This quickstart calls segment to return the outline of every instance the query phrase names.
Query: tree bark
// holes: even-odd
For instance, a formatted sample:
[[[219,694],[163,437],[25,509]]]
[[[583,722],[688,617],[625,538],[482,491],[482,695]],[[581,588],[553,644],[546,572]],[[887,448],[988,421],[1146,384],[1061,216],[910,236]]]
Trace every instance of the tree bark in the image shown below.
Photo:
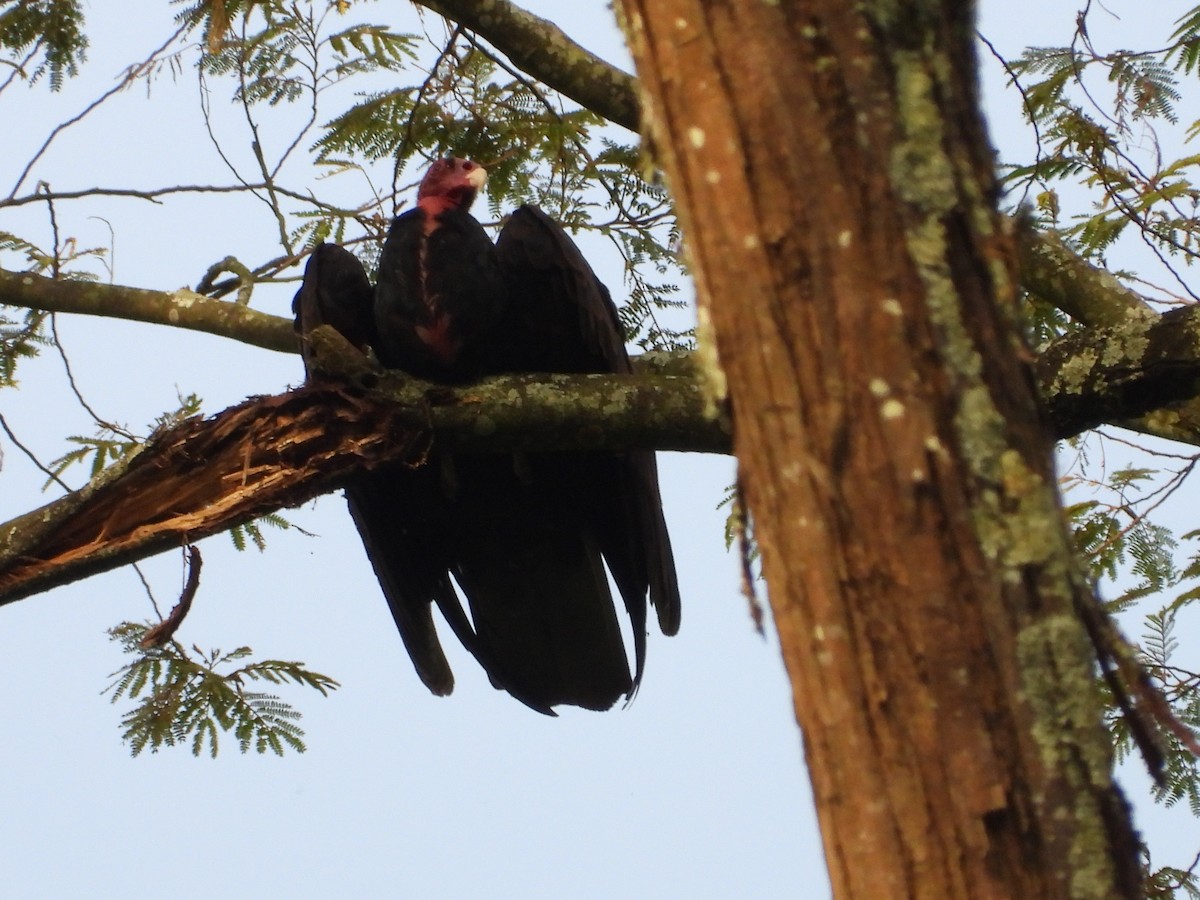
[[[1096,658],[1079,616],[1092,599],[1077,567],[1056,497],[1050,438],[1017,322],[1016,243],[995,206],[993,163],[978,110],[971,5],[955,2],[729,2],[622,0],[625,21],[644,91],[643,117],[676,200],[701,302],[701,322],[714,338],[736,419],[735,444],[801,726],[836,897],[1134,897],[1140,894],[1136,844],[1124,800],[1110,777],[1110,752],[1093,675]]]
[[[463,452],[529,450],[543,452],[644,447],[728,452],[728,422],[719,416],[706,416],[699,383],[687,376],[508,376],[461,388],[432,385],[395,373],[378,373],[336,333],[326,327],[310,337],[331,337],[332,351],[317,344],[326,373],[343,363],[338,386],[310,387],[275,396],[253,398],[207,419],[193,419],[151,437],[145,446],[82,489],[0,526],[0,606],[186,544],[284,507],[295,506],[345,485],[358,472],[385,464],[421,465],[432,444]]]

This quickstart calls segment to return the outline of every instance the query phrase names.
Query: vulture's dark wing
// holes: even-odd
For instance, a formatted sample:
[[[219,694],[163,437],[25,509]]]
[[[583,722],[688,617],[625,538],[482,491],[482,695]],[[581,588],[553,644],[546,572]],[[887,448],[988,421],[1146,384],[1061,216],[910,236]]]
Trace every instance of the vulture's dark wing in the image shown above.
[[[406,647],[421,678],[437,694],[449,693],[454,682],[434,629],[430,606],[437,603],[454,631],[485,668],[493,683],[544,714],[560,703],[604,710],[636,688],[644,668],[648,593],[665,633],[678,628],[679,598],[652,453],[450,455],[434,447],[425,466],[415,469],[396,466],[364,474],[346,489],[351,511]],[[383,364],[438,382],[461,382],[504,372],[629,372],[615,306],[563,229],[533,207],[517,210],[494,247],[481,227],[460,206],[430,193],[417,208],[395,220],[384,248],[374,298],[359,263],[341,248],[325,244],[314,254],[295,304],[300,333],[331,323],[358,347],[372,346]],[[633,623],[636,669],[631,677],[603,562],[607,561]],[[452,574],[472,613],[469,620],[451,583]],[[445,170],[471,169],[447,162]]]
[[[353,345],[362,351],[373,345],[375,332],[372,305],[373,291],[363,266],[353,254],[336,244],[324,243],[314,249],[307,263],[302,284],[293,300],[294,326],[301,339],[301,350],[307,371],[311,369],[310,347],[304,336],[319,325],[331,325]]]
[[[360,475],[345,488],[349,508],[408,651],[422,680],[436,694],[449,694],[454,680],[437,638],[431,614],[431,601],[443,607],[452,626],[470,647],[470,630],[447,574],[448,562],[444,552],[444,523],[437,515],[438,505],[429,501],[436,488],[437,473],[396,465]],[[332,325],[357,348],[375,347],[374,292],[360,262],[339,245],[323,244],[315,249],[306,267],[303,283],[292,304],[307,368],[310,361],[304,335],[319,325]]]
[[[393,464],[362,475],[345,488],[349,508],[408,654],[421,679],[434,694],[447,695],[453,691],[454,678],[441,647],[432,616],[432,603],[436,603],[464,645],[474,651],[474,637],[448,575],[449,560],[446,513],[436,468],[427,465],[416,469]]]
[[[547,467],[510,454],[450,455],[435,448],[425,469],[410,476],[424,479],[420,496],[403,512],[407,520],[422,519],[410,532],[430,535],[423,556],[442,578],[452,572],[470,608],[471,621],[438,583],[435,596],[459,637],[485,668],[493,684],[547,715],[560,703],[605,710],[631,689],[631,678],[596,538],[579,522],[578,501]],[[436,381],[460,383],[485,375],[521,370],[523,342],[544,336],[538,331],[521,336],[519,324],[507,321],[510,309],[494,246],[481,226],[461,208],[448,208],[432,214],[420,206],[395,220],[383,251],[375,300],[381,359],[387,365]]]
[[[610,296],[565,230],[536,207],[522,206],[513,215],[496,242],[497,255],[509,295],[509,309],[504,322],[505,336],[497,345],[505,348],[504,371],[596,373],[628,373],[630,366],[617,313]],[[636,669],[633,688],[639,683],[644,667],[646,631],[646,595],[651,597],[663,633],[674,634],[679,626],[680,600],[672,552],[663,515],[653,451],[621,453],[538,454],[529,465],[563,503],[577,511],[579,526],[603,553],[633,623]]]

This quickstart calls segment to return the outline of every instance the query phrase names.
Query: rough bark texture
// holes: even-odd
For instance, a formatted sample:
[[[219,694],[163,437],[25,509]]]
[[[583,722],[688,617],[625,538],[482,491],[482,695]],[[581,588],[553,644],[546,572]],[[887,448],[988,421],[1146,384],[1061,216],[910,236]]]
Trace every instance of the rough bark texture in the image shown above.
[[[654,448],[727,451],[728,422],[702,415],[704,400],[696,380],[678,376],[513,376],[455,390],[369,370],[363,357],[325,354],[322,361],[351,360],[339,375],[349,384],[371,383],[371,391],[354,388],[306,388],[283,395],[252,399],[208,419],[194,419],[152,437],[145,448],[86,487],[0,526],[0,605],[197,540],[285,506],[294,506],[340,487],[358,471],[398,459],[419,466],[432,442],[462,451],[527,449],[554,450]]]
[[[1106,423],[1161,411],[1171,403],[1189,401],[1200,395],[1200,369],[1194,362],[1200,354],[1200,307],[1187,306],[1162,315],[1132,315],[1108,327],[1091,328],[1058,339],[1045,348],[1037,360],[1037,370],[1057,438],[1069,437]]]
[[[1055,495],[1051,443],[1016,323],[1015,245],[995,207],[991,156],[978,115],[971,4],[818,0],[767,3],[623,0],[625,20],[646,95],[643,116],[677,202],[702,305],[724,368],[736,423],[735,442],[801,725],[835,894],[839,897],[1135,897],[1139,876],[1126,805],[1110,778],[1110,756],[1093,677],[1094,656],[1077,612],[1089,599],[1076,570]]]

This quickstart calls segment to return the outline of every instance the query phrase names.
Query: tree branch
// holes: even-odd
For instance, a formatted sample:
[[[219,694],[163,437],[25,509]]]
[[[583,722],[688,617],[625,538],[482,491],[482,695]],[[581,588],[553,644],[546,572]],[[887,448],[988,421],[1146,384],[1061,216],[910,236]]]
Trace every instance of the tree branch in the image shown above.
[[[1050,232],[1039,232],[1030,227],[1022,227],[1020,237],[1020,272],[1022,285],[1027,291],[1051,304],[1082,324],[1093,326],[1117,326],[1133,318],[1154,318],[1155,314],[1141,296],[1124,286],[1110,273],[1092,265],[1065,246],[1057,235]]]
[[[730,422],[707,418],[702,386],[688,371],[688,359],[660,353],[641,357],[638,376],[506,376],[463,388],[434,385],[374,369],[329,328],[309,334],[325,372],[337,375],[348,387],[308,387],[282,395],[250,399],[209,419],[193,419],[151,438],[147,446],[80,490],[0,526],[0,605],[221,532],[281,507],[295,506],[344,485],[355,473],[387,463],[421,464],[430,446],[461,452],[521,450],[547,451],[647,448],[728,453]],[[1073,334],[1051,345],[1039,360],[1038,371],[1059,438],[1105,423],[1139,416],[1200,391],[1200,308],[1188,307],[1154,319],[1128,318],[1120,325]],[[6,274],[8,282],[37,278],[42,289],[92,290],[110,311],[112,297],[162,310],[172,294]],[[181,310],[193,315],[197,305],[219,307],[220,314],[259,316],[272,349],[296,349],[290,321],[199,297]]]
[[[695,378],[682,376],[509,376],[458,389],[432,385],[392,373],[376,374],[363,364],[352,387],[308,387],[277,396],[254,398],[207,419],[193,419],[156,436],[142,449],[80,490],[0,526],[0,605],[194,541],[286,506],[295,506],[344,485],[357,472],[389,463],[421,465],[431,447],[460,452],[520,450],[592,450],[643,447],[729,453],[729,421],[704,418],[703,390]]]
[[[1037,369],[1043,395],[1047,399],[1056,438],[1070,437],[1109,421],[1135,420],[1171,404],[1189,400],[1200,394],[1200,307],[1188,306],[1152,318],[1132,317],[1114,325],[1072,333],[1052,343],[1038,358]]]
[[[540,18],[504,0],[414,0],[419,4],[463,26],[489,42],[521,70],[588,109],[634,132],[640,131],[640,105],[635,78],[581,47],[550,21]]]
[[[1200,393],[1200,321],[1193,306],[1158,316],[1140,296],[1068,250],[1054,236],[1029,232],[1022,236],[1021,272],[1026,288],[1090,327],[1052,343],[1038,359],[1039,378],[1059,439],[1107,423],[1200,446],[1200,401],[1189,402]],[[218,335],[279,352],[297,352],[298,345],[291,318],[272,315],[189,291],[157,291],[102,283],[57,280],[35,274],[0,271],[0,304],[57,312],[98,315],[179,327]],[[690,371],[686,356],[649,354],[634,359],[640,371],[673,374]]]
[[[191,329],[237,340],[247,344],[281,352],[298,352],[297,339],[290,319],[267,314],[230,302],[212,299],[185,289],[166,292],[92,282],[58,280],[31,273],[16,273],[0,270],[0,304],[48,311],[104,316]]]

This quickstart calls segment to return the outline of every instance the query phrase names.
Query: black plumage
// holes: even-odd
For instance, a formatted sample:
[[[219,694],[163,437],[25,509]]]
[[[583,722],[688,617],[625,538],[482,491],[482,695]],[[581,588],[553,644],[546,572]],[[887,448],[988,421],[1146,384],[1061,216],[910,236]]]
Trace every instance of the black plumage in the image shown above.
[[[644,670],[648,594],[662,629],[672,635],[679,625],[679,597],[670,545],[661,510],[653,452],[448,455],[435,450],[421,469],[396,468],[370,473],[347,491],[351,510],[409,653],[421,678],[437,694],[449,693],[454,682],[434,629],[430,604],[437,603],[455,633],[488,672],[494,684],[543,713],[562,703],[602,710],[635,691]],[[486,175],[470,161],[450,159],[436,162],[422,183],[416,208],[395,219],[381,255],[374,307],[373,346],[383,364],[434,381],[461,382],[492,374],[519,372],[626,372],[630,370],[613,301],[563,229],[533,206],[516,210],[495,245],[466,210]],[[311,264],[296,304],[304,330],[312,327],[302,297],[335,294],[333,266]],[[631,676],[603,562],[607,561],[632,623],[635,665]],[[344,302],[357,308],[352,316],[332,300],[316,307],[320,321],[361,321],[359,284]],[[469,619],[450,581],[451,574],[468,602]]]
[[[332,326],[357,348],[364,351],[375,344],[375,329],[373,309],[374,292],[363,266],[354,255],[339,245],[324,242],[315,248],[308,261],[301,287],[293,299],[296,331],[301,334],[301,351],[307,371],[312,375],[310,345],[302,336],[321,324]]]

